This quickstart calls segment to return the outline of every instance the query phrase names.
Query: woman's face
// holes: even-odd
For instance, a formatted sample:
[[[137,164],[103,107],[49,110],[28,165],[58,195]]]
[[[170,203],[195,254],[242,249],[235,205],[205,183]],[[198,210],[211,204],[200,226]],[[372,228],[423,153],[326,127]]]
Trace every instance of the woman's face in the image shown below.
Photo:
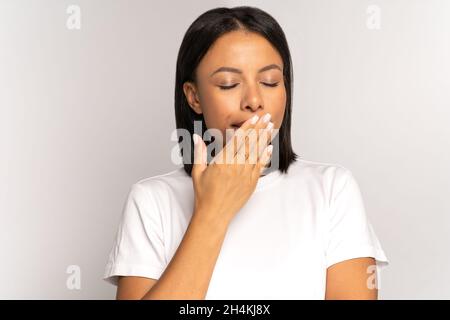
[[[210,48],[196,69],[197,84],[186,82],[184,86],[184,91],[190,105],[196,113],[203,115],[208,129],[214,128],[220,130],[225,140],[226,129],[233,129],[239,124],[256,114],[260,117],[269,112],[275,129],[280,127],[283,119],[286,102],[286,93],[283,76],[283,61],[276,49],[263,37],[258,34],[241,31],[234,31],[221,36]]]

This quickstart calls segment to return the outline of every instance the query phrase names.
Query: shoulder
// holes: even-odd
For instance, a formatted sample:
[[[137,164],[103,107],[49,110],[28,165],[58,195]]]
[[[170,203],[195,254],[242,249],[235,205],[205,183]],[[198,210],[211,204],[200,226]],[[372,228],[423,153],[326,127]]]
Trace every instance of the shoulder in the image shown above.
[[[292,176],[296,176],[301,175],[303,179],[307,179],[308,181],[315,182],[319,183],[325,186],[329,186],[333,185],[342,187],[346,182],[348,178],[352,177],[352,173],[351,170],[341,164],[337,163],[323,162],[308,160],[303,158],[299,158],[289,167],[288,174]]]
[[[133,183],[129,189],[125,209],[125,216],[129,215],[134,216],[136,212],[140,215],[154,215],[158,212],[170,206],[173,194],[170,189],[176,188],[178,191],[180,185],[188,185],[182,181],[188,181],[189,176],[185,173],[182,167],[173,170],[169,172],[140,179]]]
[[[161,174],[143,178],[137,181],[132,185],[132,189],[139,189],[152,192],[161,191],[167,190],[167,188],[178,186],[180,184],[190,181],[190,178],[185,171],[183,167],[179,167],[166,173]]]
[[[339,163],[313,161],[300,158],[289,167],[288,174],[289,186],[291,186],[295,189],[303,188],[311,192],[309,193],[321,198],[330,205],[341,195],[345,193],[353,192],[358,186],[350,169]]]

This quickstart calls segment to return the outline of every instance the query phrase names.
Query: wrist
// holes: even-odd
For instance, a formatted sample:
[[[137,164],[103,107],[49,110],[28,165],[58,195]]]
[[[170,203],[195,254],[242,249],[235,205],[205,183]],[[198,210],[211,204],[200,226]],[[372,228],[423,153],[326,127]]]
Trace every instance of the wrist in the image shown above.
[[[225,233],[228,227],[230,220],[222,213],[217,211],[213,212],[214,209],[195,208],[191,219],[191,223],[194,223],[204,227],[217,233],[221,233],[221,232]]]

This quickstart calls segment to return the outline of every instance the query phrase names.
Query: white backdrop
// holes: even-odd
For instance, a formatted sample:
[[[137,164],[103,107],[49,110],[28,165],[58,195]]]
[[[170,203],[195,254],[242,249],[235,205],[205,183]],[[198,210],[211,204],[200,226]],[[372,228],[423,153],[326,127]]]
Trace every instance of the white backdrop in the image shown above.
[[[170,154],[175,143],[169,138],[175,125],[173,101],[176,54],[186,29],[199,14],[218,6],[255,5],[273,15],[285,30],[291,50],[294,68],[293,135],[294,150],[307,160],[340,164],[350,169],[360,185],[367,211],[391,264],[383,272],[379,298],[388,299],[450,298],[450,204],[447,200],[450,187],[450,19],[450,2],[445,0],[337,1],[173,1],[34,1],[0,0],[0,271],[1,275],[0,298],[51,299],[113,299],[116,289],[101,279],[129,187],[139,179],[173,170]]]

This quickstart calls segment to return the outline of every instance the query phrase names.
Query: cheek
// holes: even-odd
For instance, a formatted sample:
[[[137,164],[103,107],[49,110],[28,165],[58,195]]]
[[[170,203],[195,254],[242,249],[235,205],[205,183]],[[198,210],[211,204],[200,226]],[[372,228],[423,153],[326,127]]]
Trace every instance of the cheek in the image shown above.
[[[203,115],[205,120],[206,125],[210,128],[215,128],[220,130],[224,130],[227,126],[230,120],[233,113],[236,109],[236,99],[231,95],[226,95],[220,92],[214,90],[210,90],[201,97],[200,102],[202,106]]]
[[[286,103],[286,94],[285,90],[280,90],[275,92],[274,92],[267,97],[266,108],[266,110],[272,114],[272,122],[274,122],[275,128],[279,128],[281,125],[284,115]]]

